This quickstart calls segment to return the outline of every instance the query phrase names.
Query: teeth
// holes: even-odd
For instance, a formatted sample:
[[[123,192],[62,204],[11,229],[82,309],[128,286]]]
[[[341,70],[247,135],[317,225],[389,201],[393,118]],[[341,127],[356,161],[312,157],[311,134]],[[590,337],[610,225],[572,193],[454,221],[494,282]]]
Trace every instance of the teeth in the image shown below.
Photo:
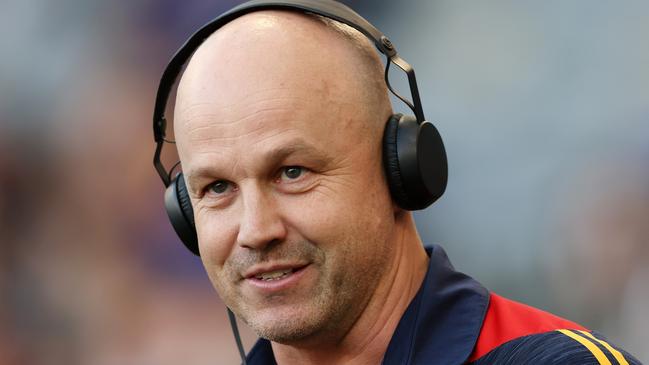
[[[280,270],[269,272],[262,273],[255,276],[257,279],[267,281],[278,280],[287,275],[293,272],[293,269],[286,269],[284,270]]]

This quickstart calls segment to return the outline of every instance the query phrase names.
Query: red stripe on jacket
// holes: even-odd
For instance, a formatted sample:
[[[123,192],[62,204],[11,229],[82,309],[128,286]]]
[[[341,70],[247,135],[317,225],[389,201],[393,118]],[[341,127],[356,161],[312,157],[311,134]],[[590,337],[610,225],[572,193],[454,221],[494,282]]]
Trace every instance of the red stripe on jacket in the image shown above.
[[[542,333],[560,329],[587,330],[587,329],[575,323],[538,309],[504,298],[491,292],[489,306],[479,335],[477,343],[468,361],[471,362],[476,360],[502,344],[517,338],[529,335]]]

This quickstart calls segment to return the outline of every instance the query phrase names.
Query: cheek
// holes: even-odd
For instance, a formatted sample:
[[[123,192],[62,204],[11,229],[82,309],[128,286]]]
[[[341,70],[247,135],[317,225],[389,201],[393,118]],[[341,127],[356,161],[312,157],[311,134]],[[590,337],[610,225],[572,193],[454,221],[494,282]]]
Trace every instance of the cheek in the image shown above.
[[[380,186],[365,186],[365,189],[349,189],[349,187],[333,186],[320,191],[316,190],[307,199],[295,198],[282,204],[284,209],[283,213],[290,225],[294,227],[306,239],[320,245],[331,245],[340,242],[351,242],[356,241],[360,245],[369,240],[385,240],[393,221],[391,200],[387,192],[382,192]]]
[[[199,211],[195,216],[197,233],[201,258],[207,270],[210,271],[214,268],[222,268],[225,262],[233,249],[236,238],[236,227],[231,222],[235,220],[229,219],[222,214],[206,211]]]

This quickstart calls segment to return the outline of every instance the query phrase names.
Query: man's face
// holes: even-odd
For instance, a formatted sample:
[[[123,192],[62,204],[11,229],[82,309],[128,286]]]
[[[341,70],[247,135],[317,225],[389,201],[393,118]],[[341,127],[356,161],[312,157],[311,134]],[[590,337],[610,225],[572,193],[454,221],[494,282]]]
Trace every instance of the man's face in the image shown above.
[[[209,40],[195,55],[181,82],[176,110],[176,135],[180,155],[193,206],[202,260],[211,281],[227,305],[263,337],[279,342],[289,343],[319,336],[335,336],[349,329],[373,294],[393,252],[393,207],[382,175],[380,131],[373,130],[377,124],[357,105],[363,100],[348,71],[341,71],[345,61],[331,61],[321,56],[322,51],[312,45],[271,44],[282,40],[262,33],[238,43],[240,48],[225,55],[214,51],[230,41],[227,33]],[[350,56],[332,50],[332,58]],[[267,48],[278,50],[269,55]]]

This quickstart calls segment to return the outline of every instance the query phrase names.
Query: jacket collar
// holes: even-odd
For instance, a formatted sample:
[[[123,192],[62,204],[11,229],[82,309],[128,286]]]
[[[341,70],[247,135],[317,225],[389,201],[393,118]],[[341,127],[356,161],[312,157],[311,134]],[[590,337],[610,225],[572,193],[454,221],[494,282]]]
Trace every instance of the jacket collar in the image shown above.
[[[464,363],[469,357],[477,340],[489,302],[489,293],[480,283],[465,274],[455,271],[444,250],[438,244],[425,248],[430,257],[429,266],[422,285],[403,315],[393,335],[383,360],[383,365],[410,365],[429,364],[452,365]],[[270,342],[264,339],[259,339],[248,355],[247,363],[251,365],[276,365]]]

